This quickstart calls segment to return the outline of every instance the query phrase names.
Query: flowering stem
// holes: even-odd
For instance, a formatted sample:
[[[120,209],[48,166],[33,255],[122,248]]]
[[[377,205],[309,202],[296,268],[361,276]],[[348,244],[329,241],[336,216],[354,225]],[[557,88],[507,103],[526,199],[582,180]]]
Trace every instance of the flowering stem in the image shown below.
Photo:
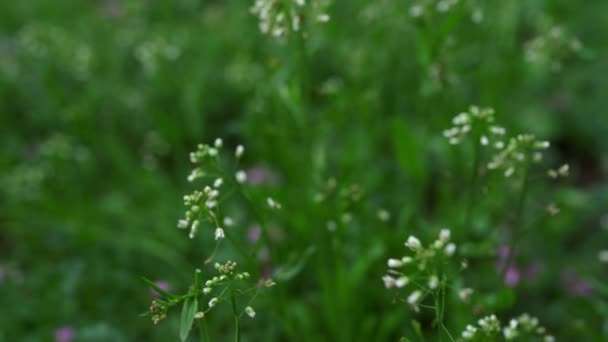
[[[502,269],[500,275],[503,280],[510,266],[514,261],[516,253],[516,242],[521,230],[521,225],[522,227],[524,219],[524,215],[525,201],[527,196],[529,185],[530,161],[529,151],[526,155],[526,161],[524,166],[523,175],[522,185],[521,190],[517,204],[515,221],[513,226],[511,239],[511,243],[509,247],[509,252],[507,260]]]

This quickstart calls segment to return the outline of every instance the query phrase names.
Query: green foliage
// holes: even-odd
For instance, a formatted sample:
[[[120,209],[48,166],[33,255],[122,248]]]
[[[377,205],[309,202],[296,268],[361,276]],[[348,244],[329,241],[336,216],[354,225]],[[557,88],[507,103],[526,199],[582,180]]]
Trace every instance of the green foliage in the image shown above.
[[[602,0],[579,2],[560,0],[461,1],[417,0],[391,1],[310,1],[302,9],[292,0],[289,15],[301,15],[300,30],[274,22],[284,31],[278,38],[259,32],[259,13],[249,11],[254,1],[33,0],[0,2],[0,304],[0,341],[51,341],[60,333],[79,341],[152,341],[193,340],[205,335],[213,342],[235,337],[235,320],[241,341],[424,341],[459,339],[466,326],[495,313],[505,328],[511,319],[527,311],[559,340],[603,341],[608,339],[608,295],[605,256],[608,228],[608,120],[606,115],[608,3]],[[458,249],[437,294],[445,294],[445,303],[435,302],[440,296],[425,296],[417,313],[405,302],[412,291],[383,287],[387,259],[403,256],[404,244],[410,234],[428,242],[447,226]],[[187,154],[221,136],[228,156],[220,158],[208,177],[225,172],[217,223],[201,220],[198,234],[192,239],[175,225],[183,216],[182,196],[202,187],[185,179],[191,171]],[[456,146],[443,136],[455,116],[475,105],[496,110],[496,120],[513,140],[512,151],[498,157],[496,171],[487,166],[498,154],[477,144],[488,127],[479,125]],[[250,283],[217,283],[218,306],[211,312],[201,287],[214,276],[211,264],[236,260],[240,271],[251,275]],[[534,147],[517,141],[519,132],[552,142],[539,164],[532,163]],[[232,177],[238,169],[246,170],[249,182],[238,186]],[[220,247],[214,237],[215,224],[223,226],[226,236]],[[242,142],[247,151],[237,163],[232,150]],[[268,276],[277,284],[256,296]],[[460,299],[459,290],[474,289],[467,301]],[[139,317],[153,302],[155,312]],[[268,196],[283,208],[269,208]],[[557,172],[568,162],[567,178]],[[517,252],[501,258],[506,247]],[[235,223],[224,227],[226,215]],[[530,152],[521,162],[519,152]],[[447,11],[437,9],[453,2]]]

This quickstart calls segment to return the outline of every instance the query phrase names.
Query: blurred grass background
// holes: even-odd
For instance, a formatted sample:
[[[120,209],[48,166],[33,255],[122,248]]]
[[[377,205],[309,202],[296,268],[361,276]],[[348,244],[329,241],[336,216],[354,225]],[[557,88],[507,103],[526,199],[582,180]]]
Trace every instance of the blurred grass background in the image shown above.
[[[258,319],[245,325],[247,340],[387,340],[397,338],[411,318],[393,306],[379,279],[387,256],[401,249],[402,241],[412,229],[453,224],[463,211],[458,199],[465,186],[457,176],[469,168],[468,156],[449,147],[440,135],[452,116],[473,104],[495,107],[501,121],[512,131],[532,132],[555,143],[551,161],[571,163],[573,176],[560,191],[537,188],[541,200],[560,202],[563,212],[549,222],[542,221],[525,244],[526,259],[544,258],[548,268],[541,282],[503,291],[484,302],[489,309],[534,313],[566,340],[605,340],[608,336],[605,266],[597,265],[596,251],[606,246],[608,203],[608,98],[604,95],[608,85],[608,5],[606,1],[529,0],[471,3],[483,10],[483,22],[474,23],[466,6],[419,21],[409,16],[411,1],[335,1],[330,8],[331,22],[311,27],[307,41],[307,75],[312,90],[305,117],[298,116],[298,71],[292,47],[260,35],[255,17],[248,12],[251,1],[30,0],[0,2],[0,341],[49,341],[60,326],[74,327],[78,341],[176,340],[176,319],[153,326],[149,320],[137,316],[149,306],[150,294],[138,276],[167,281],[174,289],[185,291],[192,272],[213,245],[204,239],[191,242],[174,226],[182,211],[181,196],[187,192],[188,154],[198,144],[222,136],[229,147],[243,142],[247,149],[245,166],[268,165],[280,175],[281,182],[268,187],[287,208],[278,222],[285,236],[277,251],[284,261],[300,257],[310,246],[317,247],[316,259],[279,291],[282,305],[269,296],[260,305]],[[329,221],[347,210],[340,203],[319,208],[310,200],[328,178],[334,176],[343,185],[358,183],[365,191],[364,201],[348,211],[358,213],[352,228],[337,240],[339,254],[325,255],[316,233]],[[584,44],[582,52],[575,55],[556,48],[545,63],[531,64],[525,60],[525,43],[557,24]],[[498,204],[482,206],[471,232],[455,232],[456,236],[483,244],[492,215],[510,202],[496,194]],[[564,292],[559,273],[564,264],[595,284],[593,296],[571,296]],[[393,214],[390,223],[378,223],[374,211],[382,206]],[[455,331],[471,320],[464,311],[451,318]],[[211,318],[219,340],[230,324]],[[492,279],[492,264],[470,278]],[[242,213],[242,232],[252,220]],[[322,269],[323,260],[335,262],[335,268]]]

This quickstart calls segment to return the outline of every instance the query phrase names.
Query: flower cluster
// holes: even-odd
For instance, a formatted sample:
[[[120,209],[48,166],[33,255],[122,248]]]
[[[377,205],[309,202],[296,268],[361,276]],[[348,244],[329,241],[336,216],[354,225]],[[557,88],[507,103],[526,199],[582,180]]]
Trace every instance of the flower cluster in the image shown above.
[[[504,177],[511,177],[518,169],[530,162],[538,162],[542,160],[542,155],[541,151],[545,150],[550,147],[550,143],[547,141],[538,140],[533,134],[520,134],[515,137],[512,137],[506,147],[494,156],[491,162],[488,163],[487,167],[491,170],[500,169],[504,170]]]
[[[330,20],[330,16],[325,12],[328,2],[319,0],[256,0],[254,4],[250,9],[251,13],[255,15],[259,18],[259,29],[265,35],[269,34],[275,37],[283,37],[287,36],[292,32],[296,33],[302,31],[302,24],[305,18],[313,18],[320,23],[325,23]]]
[[[471,106],[468,112],[463,112],[455,116],[452,120],[453,126],[443,132],[444,137],[453,145],[458,144],[466,138],[469,134],[473,133],[479,139],[479,143],[484,146],[491,145],[498,149],[504,148],[503,138],[506,132],[503,127],[495,125],[495,111],[491,108],[480,108],[476,106]]]
[[[571,56],[580,54],[583,50],[583,46],[579,39],[570,35],[561,27],[554,26],[549,28],[544,32],[525,43],[524,48],[526,61],[535,65],[548,65],[552,71],[561,71],[563,61]]]
[[[195,180],[210,177],[214,180],[200,190],[195,190],[191,194],[183,196],[184,204],[187,208],[183,219],[178,220],[177,227],[181,229],[185,229],[189,228],[189,236],[192,240],[196,235],[202,220],[205,220],[215,225],[215,241],[225,237],[224,230],[219,224],[218,213],[220,190],[224,183],[223,172],[219,165],[218,159],[220,150],[223,146],[223,139],[217,138],[213,145],[199,144],[196,151],[190,153],[190,161],[196,165],[187,178],[188,182],[194,182]],[[244,146],[238,145],[235,150],[235,156],[238,160],[244,155]],[[244,171],[237,171],[235,178],[238,183],[243,183],[246,179]],[[225,218],[223,222],[232,222],[231,218]]]
[[[441,13],[447,13],[454,9],[456,6],[465,1],[455,0],[417,0],[410,6],[409,13],[411,17],[416,18],[424,16],[425,14],[434,12]],[[470,10],[471,20],[475,23],[483,22],[484,14],[480,6],[473,1],[466,1],[465,4],[468,10]]]
[[[521,337],[529,337],[534,335],[542,338],[546,342],[550,342],[554,341],[554,337],[546,333],[546,328],[540,325],[538,318],[529,315],[525,313],[518,317],[510,320],[508,325],[503,327],[497,317],[493,314],[478,320],[477,326],[470,324],[466,326],[465,330],[461,334],[462,340],[473,341],[482,341],[493,340],[502,333],[503,337],[507,340],[512,340]]]
[[[409,236],[405,244],[414,254],[397,258],[389,258],[387,262],[389,269],[387,273],[382,279],[387,288],[403,288],[409,284],[414,284],[417,289],[410,293],[406,300],[409,305],[417,312],[419,304],[423,299],[426,294],[432,293],[438,290],[445,281],[438,269],[445,263],[446,258],[453,256],[456,250],[456,244],[449,242],[451,233],[449,229],[442,229],[439,233],[438,237],[432,244],[427,247],[423,246],[419,239],[413,236]],[[401,270],[406,268],[406,272]]]

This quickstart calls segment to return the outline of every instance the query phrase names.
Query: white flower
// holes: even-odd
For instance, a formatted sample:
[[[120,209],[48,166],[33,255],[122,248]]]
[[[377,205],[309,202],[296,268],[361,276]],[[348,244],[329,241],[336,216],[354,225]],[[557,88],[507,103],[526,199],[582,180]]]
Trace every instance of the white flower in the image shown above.
[[[395,280],[395,286],[398,288],[402,288],[406,285],[408,284],[409,280],[410,279],[406,276],[402,276]]]
[[[474,336],[477,330],[477,328],[472,325],[467,325],[465,331],[463,331],[462,336],[465,339],[472,339]]]
[[[219,178],[215,179],[213,186],[216,188],[222,187],[220,186],[223,184],[223,180],[222,178]]]
[[[451,256],[455,253],[456,249],[456,245],[454,243],[451,243],[447,244],[444,250],[444,251],[447,256]]]
[[[225,218],[224,216],[223,222],[225,226],[229,227],[234,225],[234,222],[232,218],[228,216],[226,216]]]
[[[182,219],[180,219],[177,224],[177,227],[181,229],[183,229],[187,228],[189,224],[188,220]]]
[[[254,318],[256,316],[256,312],[254,310],[251,306],[247,306],[245,309],[245,313],[251,318]]]
[[[210,287],[205,287],[204,289],[203,287],[203,292],[205,295],[210,293],[212,290],[212,288]]]
[[[235,150],[235,154],[236,158],[241,158],[244,153],[244,146],[242,145],[238,145]]]
[[[544,342],[554,342],[555,340],[555,338],[553,336],[549,335],[548,335],[544,337]]]
[[[436,275],[432,275],[429,279],[428,283],[428,287],[431,289],[435,289],[438,287],[439,281],[438,277]]]
[[[225,237],[224,230],[222,228],[218,227],[217,227],[215,231],[215,240],[222,239]]]
[[[598,258],[600,262],[607,263],[608,263],[608,250],[601,250],[598,254]]]
[[[418,311],[418,302],[420,299],[422,295],[422,292],[418,290],[416,290],[409,295],[407,299],[407,303],[413,307],[415,311]]]
[[[323,23],[325,23],[329,21],[330,20],[330,16],[328,14],[324,13],[323,14],[319,14],[317,17],[317,21]]]
[[[247,175],[245,171],[241,170],[240,170],[236,172],[235,177],[237,182],[241,184],[245,183],[247,180]]]
[[[403,264],[407,264],[412,262],[413,260],[413,258],[408,256],[406,256],[402,258],[401,261]]]
[[[217,206],[217,201],[213,200],[208,200],[205,202],[205,206],[210,209],[211,209]]]
[[[209,148],[208,153],[210,156],[214,157],[218,155],[218,150],[215,148]]]
[[[403,266],[403,262],[401,260],[390,258],[392,259],[388,259],[388,263],[387,261],[388,267],[393,268],[398,268],[402,266]]]
[[[450,230],[446,228],[447,229],[442,229],[439,234],[439,240],[440,240],[445,243],[449,240],[451,235],[451,231]]]
[[[199,221],[198,220],[194,220],[196,221],[193,221],[190,229],[189,238],[192,239],[196,236],[197,230],[199,225]]]
[[[389,275],[384,275],[382,278],[383,281],[386,288],[390,288],[395,286],[396,284],[396,279]]]
[[[194,318],[196,319],[200,319],[204,318],[204,312],[200,311],[196,313],[195,312]]]
[[[465,302],[468,301],[469,297],[473,294],[474,290],[470,288],[464,288],[460,290],[459,289],[458,295],[461,300]]]
[[[480,141],[481,145],[486,146],[489,144],[489,140],[484,134],[482,137],[481,135]]]
[[[386,222],[390,220],[390,214],[387,210],[383,209],[379,209],[377,213],[377,216],[380,221]]]
[[[218,298],[215,297],[213,298],[209,301],[208,305],[210,308],[214,307],[217,303],[218,302]]]
[[[221,138],[216,138],[214,142],[214,144],[215,148],[219,148],[218,149],[222,147],[223,146],[223,142]]]
[[[415,251],[419,250],[422,246],[420,242],[417,238],[413,236],[409,236],[406,243],[405,242],[405,246]]]
[[[267,199],[267,204],[268,204],[270,208],[275,209],[281,209],[281,207],[282,207],[280,203],[276,202],[273,198],[269,197]]]

